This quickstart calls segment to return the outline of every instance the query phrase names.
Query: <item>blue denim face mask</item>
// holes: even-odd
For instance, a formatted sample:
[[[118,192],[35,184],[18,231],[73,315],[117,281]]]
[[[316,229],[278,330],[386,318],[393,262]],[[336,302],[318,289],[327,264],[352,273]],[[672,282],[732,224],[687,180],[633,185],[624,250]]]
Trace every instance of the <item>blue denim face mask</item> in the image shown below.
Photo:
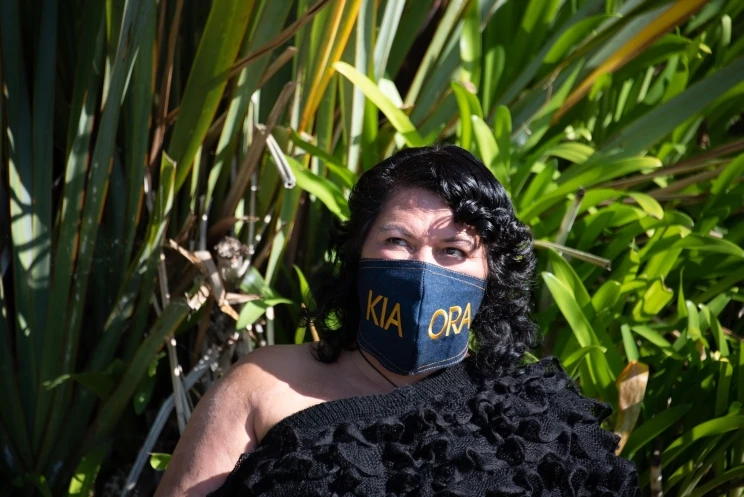
[[[487,281],[434,265],[418,261],[364,259],[360,262],[358,276],[358,293],[361,313],[358,337],[359,346],[378,360],[385,368],[398,374],[411,375],[446,367],[461,361],[467,353],[470,329],[483,297]]]

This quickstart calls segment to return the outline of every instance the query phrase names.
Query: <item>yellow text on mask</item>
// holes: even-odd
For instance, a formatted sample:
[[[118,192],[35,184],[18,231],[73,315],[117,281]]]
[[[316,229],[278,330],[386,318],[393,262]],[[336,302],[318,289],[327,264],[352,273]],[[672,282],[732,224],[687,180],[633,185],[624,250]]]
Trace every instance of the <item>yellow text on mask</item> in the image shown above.
[[[449,308],[449,313],[443,309],[438,309],[433,313],[428,330],[428,334],[431,339],[436,340],[444,333],[448,337],[451,329],[455,334],[459,334],[466,323],[469,331],[471,323],[471,304],[468,303],[464,312],[460,306],[453,306]],[[443,322],[438,332],[435,333],[433,330],[440,319]]]
[[[366,312],[366,320],[371,320],[376,326],[387,330],[394,324],[397,328],[399,337],[402,337],[401,315],[400,304],[396,302],[386,321],[386,312],[388,304],[388,298],[381,295],[374,297],[372,290],[369,290]],[[376,307],[381,304],[380,312],[378,317]]]

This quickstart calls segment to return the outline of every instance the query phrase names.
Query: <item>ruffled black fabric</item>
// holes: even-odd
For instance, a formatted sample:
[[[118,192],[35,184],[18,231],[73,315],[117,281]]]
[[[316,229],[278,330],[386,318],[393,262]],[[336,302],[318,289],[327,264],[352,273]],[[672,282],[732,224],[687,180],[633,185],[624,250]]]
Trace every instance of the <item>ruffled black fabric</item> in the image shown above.
[[[292,415],[274,426],[254,452],[242,456],[223,486],[210,496],[214,497],[283,496],[486,496],[490,497],[543,496],[639,496],[637,474],[633,464],[614,455],[618,438],[599,425],[611,412],[609,406],[581,396],[556,359],[549,358],[494,379],[481,378],[469,359],[414,384],[386,394],[327,402]]]

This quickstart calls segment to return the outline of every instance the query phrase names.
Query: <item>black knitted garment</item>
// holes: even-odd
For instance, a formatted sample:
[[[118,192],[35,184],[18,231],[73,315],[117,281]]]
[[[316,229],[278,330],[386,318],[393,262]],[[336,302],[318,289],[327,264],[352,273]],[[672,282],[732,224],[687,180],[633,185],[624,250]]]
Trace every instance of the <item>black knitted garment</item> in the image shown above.
[[[496,379],[483,379],[469,359],[433,374],[413,385],[401,387],[391,393],[326,402],[287,417],[272,428],[254,452],[242,456],[226,481],[211,497],[298,496],[639,496],[637,474],[633,464],[614,455],[618,437],[599,426],[612,410],[606,405],[582,396],[555,358],[513,370]]]

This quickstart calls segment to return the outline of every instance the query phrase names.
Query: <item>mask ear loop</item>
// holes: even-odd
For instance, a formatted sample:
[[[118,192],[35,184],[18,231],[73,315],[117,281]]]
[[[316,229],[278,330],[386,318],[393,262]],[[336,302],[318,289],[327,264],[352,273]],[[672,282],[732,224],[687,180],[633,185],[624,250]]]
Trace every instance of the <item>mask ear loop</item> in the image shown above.
[[[366,362],[378,373],[386,380],[395,388],[397,389],[399,385],[397,385],[385,375],[376,367],[369,360],[364,354],[360,346],[358,349],[361,355]]]

